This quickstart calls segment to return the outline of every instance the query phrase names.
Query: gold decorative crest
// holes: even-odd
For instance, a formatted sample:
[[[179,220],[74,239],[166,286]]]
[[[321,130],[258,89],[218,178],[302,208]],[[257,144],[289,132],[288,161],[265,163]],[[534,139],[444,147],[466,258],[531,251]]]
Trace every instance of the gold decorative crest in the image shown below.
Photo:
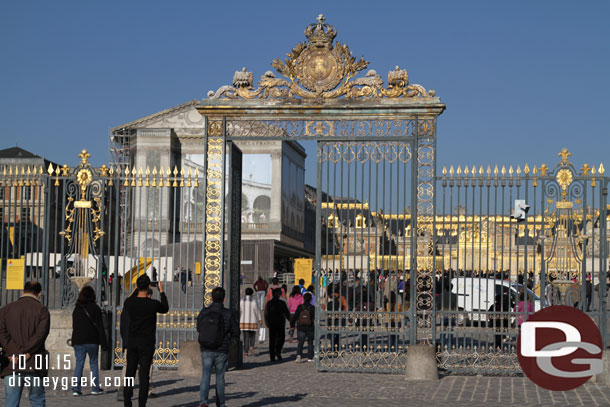
[[[342,97],[353,99],[367,97],[383,98],[418,97],[434,97],[434,90],[426,91],[421,85],[409,84],[407,71],[398,67],[388,73],[388,86],[384,87],[382,78],[372,69],[362,78],[354,78],[356,74],[366,68],[369,63],[362,58],[358,60],[353,57],[348,45],[333,42],[337,34],[336,28],[326,23],[323,15],[319,15],[316,23],[310,24],[305,31],[308,43],[300,43],[288,54],[285,60],[275,59],[271,65],[285,78],[279,78],[271,71],[267,71],[260,79],[257,90],[253,86],[253,74],[245,68],[234,73],[232,86],[222,86],[216,92],[208,91],[209,99],[257,99],[291,99],[295,98],[310,99],[330,99]]]

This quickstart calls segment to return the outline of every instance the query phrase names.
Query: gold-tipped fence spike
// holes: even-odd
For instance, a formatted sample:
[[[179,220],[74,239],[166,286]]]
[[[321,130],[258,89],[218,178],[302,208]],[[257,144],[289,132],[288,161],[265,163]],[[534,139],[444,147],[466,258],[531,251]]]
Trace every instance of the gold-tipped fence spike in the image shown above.
[[[501,171],[502,176],[505,176],[506,174],[506,169],[504,165],[503,164]]]
[[[9,176],[12,176],[13,175],[13,171],[11,166],[9,166]]]
[[[170,179],[171,175],[171,171],[170,167],[168,167],[166,172],[166,176],[165,185],[167,187],[171,187],[171,183]]]
[[[513,172],[513,168],[511,164],[509,167],[508,174],[509,172],[509,176],[512,176],[514,171]]]
[[[605,169],[603,163],[600,163],[599,170],[598,172],[602,177],[605,172]]]
[[[145,182],[144,186],[146,187],[150,187],[150,171],[149,166],[147,166],[145,172],[145,177],[146,175]]]
[[[467,165],[465,165],[464,170],[464,174],[467,175],[469,174],[469,169]]]
[[[476,174],[476,167],[477,166],[473,165],[471,171],[471,172],[473,175],[474,177]]]
[[[3,177],[6,177],[7,173],[6,171],[6,167],[4,167],[3,170]]]
[[[177,166],[174,166],[173,174],[175,178],[176,176],[177,178],[177,176],[179,172],[177,168]]]
[[[188,180],[187,181],[187,185],[188,187],[192,187],[192,172],[190,167],[189,166],[187,173]]]
[[[535,177],[536,175],[538,170],[537,169],[536,165],[534,165],[532,172]]]
[[[461,167],[458,165],[456,173],[457,175],[461,175],[462,171],[461,172]]]
[[[199,187],[199,172],[197,168],[195,169],[194,180],[194,187]]]
[[[443,175],[447,175],[447,170],[446,166],[443,166],[442,173]]]
[[[530,171],[530,169],[527,163],[526,163],[524,167],[524,170],[523,171],[526,176],[529,175]]]
[[[157,175],[157,171],[156,166],[153,166],[152,177],[152,187],[157,187],[157,178],[156,180]]]
[[[454,175],[454,168],[452,164],[450,167],[449,173],[451,177],[452,176]]]
[[[497,165],[495,165],[494,170],[494,175],[497,176],[498,174],[498,169]]]
[[[488,177],[491,176],[491,169],[489,165],[487,167],[486,173]]]
[[[164,175],[164,170],[161,166],[160,168],[159,175],[159,182],[158,187],[163,187],[164,185],[163,179]]]
[[[518,164],[516,172],[516,173],[518,177],[521,173],[521,169],[519,165]]]
[[[482,164],[479,169],[479,175],[482,176],[484,175],[484,170]]]
[[[135,166],[134,165],[131,172],[132,176],[136,176],[137,174],[137,170]]]
[[[184,181],[184,170],[182,167],[180,170],[180,182],[179,186],[182,187],[184,187],[185,186]]]
[[[25,176],[26,172],[25,170],[25,166],[22,166],[21,169],[21,175],[24,176]]]

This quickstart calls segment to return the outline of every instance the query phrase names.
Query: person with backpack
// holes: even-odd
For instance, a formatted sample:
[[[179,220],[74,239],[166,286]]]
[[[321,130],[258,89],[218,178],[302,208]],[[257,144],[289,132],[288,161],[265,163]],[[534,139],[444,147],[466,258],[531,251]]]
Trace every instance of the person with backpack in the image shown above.
[[[306,292],[304,296],[304,300],[303,304],[299,305],[291,319],[290,325],[293,330],[296,325],[297,331],[297,351],[296,362],[298,363],[305,360],[309,361],[313,361],[314,352],[313,347],[315,324],[314,326],[315,316],[315,307],[311,305],[311,293]],[[302,356],[304,343],[307,339],[308,347],[307,357],[304,359]]]
[[[286,298],[286,291],[282,286],[281,288],[279,284],[279,280],[277,277],[273,277],[272,280],[272,286],[268,288],[267,293],[265,298],[265,302],[267,302],[273,298],[272,292],[273,294],[273,292],[276,288],[281,289],[281,298],[284,299]]]
[[[103,390],[100,386],[98,363],[98,354],[100,345],[103,350],[108,350],[106,334],[103,328],[102,313],[100,308],[96,303],[96,297],[94,289],[90,286],[84,286],[81,290],[72,315],[73,325],[73,330],[71,338],[71,343],[74,349],[76,361],[73,379],[73,396],[78,396],[82,395],[81,380],[86,357],[89,356],[89,363],[93,379],[92,382],[93,387],[90,394],[97,395],[103,394]]]
[[[202,309],[197,318],[197,329],[202,361],[202,376],[200,384],[200,407],[207,407],[209,402],[209,393],[212,368],[215,367],[216,373],[216,406],[225,407],[225,381],[224,377],[228,363],[229,348],[231,343],[239,340],[240,331],[237,317],[232,310],[224,307],[225,291],[222,287],[217,287],[212,290],[212,297],[213,303],[209,306]]]
[[[151,282],[147,274],[142,274],[136,281],[137,295],[129,297],[125,302],[123,308],[129,315],[129,323],[127,353],[127,364],[126,377],[134,378],[136,370],[139,370],[139,389],[138,402],[140,407],[146,406],[149,387],[149,372],[153,359],[155,349],[157,317],[157,313],[165,314],[170,310],[161,280],[157,283],[160,294],[160,301],[154,300],[148,297],[148,292],[151,287]],[[124,387],[124,407],[132,407],[133,385]]]
[[[266,323],[269,329],[270,334],[269,341],[269,346],[270,360],[275,362],[275,359],[282,360],[281,352],[285,341],[285,324],[286,320],[290,321],[290,314],[286,303],[280,299],[282,292],[280,288],[275,288],[272,292],[272,299],[267,302],[264,314]]]

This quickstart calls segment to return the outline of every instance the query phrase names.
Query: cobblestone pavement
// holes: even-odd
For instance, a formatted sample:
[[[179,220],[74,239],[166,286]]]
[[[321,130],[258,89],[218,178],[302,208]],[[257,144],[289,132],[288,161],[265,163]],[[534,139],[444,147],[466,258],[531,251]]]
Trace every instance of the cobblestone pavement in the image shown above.
[[[575,390],[567,392],[550,392],[537,387],[525,377],[503,377],[446,376],[435,382],[409,382],[401,375],[344,373],[321,373],[316,371],[313,363],[294,363],[295,345],[287,343],[284,361],[270,363],[263,344],[257,346],[257,356],[246,359],[244,369],[226,372],[227,406],[326,406],[330,407],[339,406],[357,407],[362,406],[506,406],[511,405],[610,406],[610,388],[593,383],[588,383]],[[178,407],[199,406],[199,377],[178,377],[176,371],[162,370],[154,372],[153,379],[154,397],[149,399],[148,406]],[[98,396],[91,395],[85,390],[82,397],[73,397],[69,391],[47,390],[47,405],[64,407],[81,406],[94,407],[98,406],[123,405],[116,401],[117,388],[106,388],[106,394]],[[104,371],[101,376],[120,377],[120,371]],[[4,404],[4,386],[0,387],[0,404]],[[24,393],[21,406],[29,405]]]

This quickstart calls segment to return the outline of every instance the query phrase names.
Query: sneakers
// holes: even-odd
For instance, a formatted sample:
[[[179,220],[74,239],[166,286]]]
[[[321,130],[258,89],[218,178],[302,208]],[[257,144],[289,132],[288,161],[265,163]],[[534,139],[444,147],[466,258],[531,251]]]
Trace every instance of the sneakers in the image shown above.
[[[307,359],[307,362],[314,362],[314,359]]]
[[[296,363],[300,363],[302,360],[301,356],[299,355],[297,355],[296,358]]]
[[[78,397],[76,396],[81,396],[82,394],[82,392],[78,391],[73,391],[72,394],[73,396]]]
[[[99,395],[104,394],[104,390],[100,388],[101,389],[96,390],[92,390],[91,393],[93,395]]]

